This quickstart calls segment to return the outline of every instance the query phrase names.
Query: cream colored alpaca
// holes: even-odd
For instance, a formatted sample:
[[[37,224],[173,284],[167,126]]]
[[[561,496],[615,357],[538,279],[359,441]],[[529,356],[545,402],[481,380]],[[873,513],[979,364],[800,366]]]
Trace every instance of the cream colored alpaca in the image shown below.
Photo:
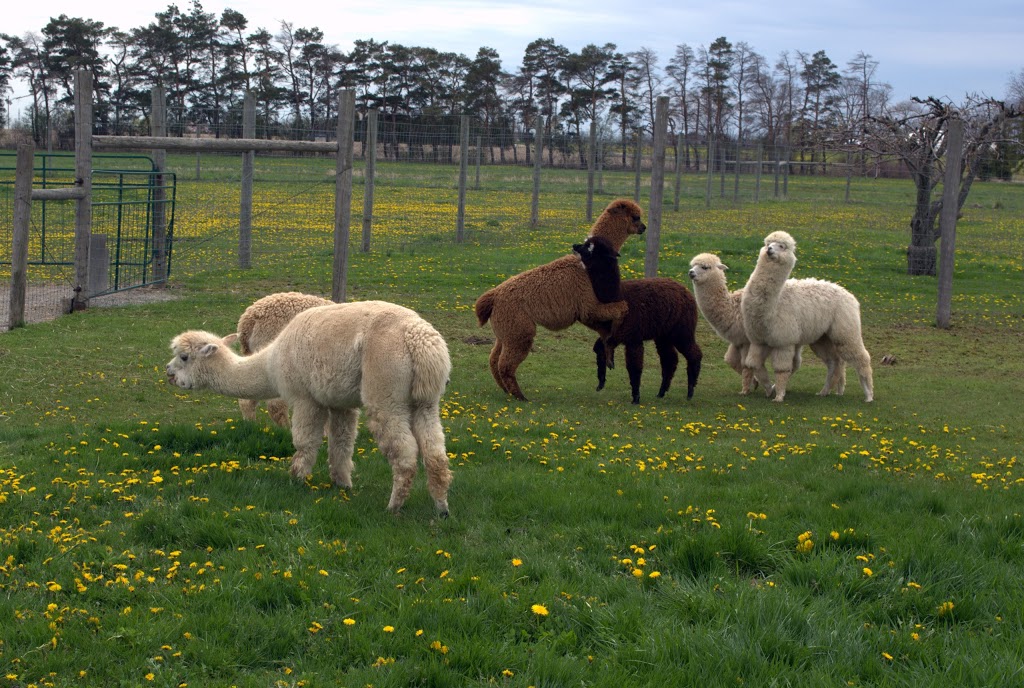
[[[839,360],[835,365],[830,365],[825,387],[819,394],[827,394],[833,385],[842,393],[840,373],[845,361],[852,364],[857,371],[866,401],[873,401],[873,382],[870,356],[863,344],[859,302],[851,293],[835,283],[816,279],[788,279],[796,262],[794,239],[787,232],[777,231],[766,236],[755,268],[745,287],[741,303],[744,325],[751,344],[744,363],[753,369],[762,386],[767,382],[767,373],[764,367],[765,360],[770,354],[776,375],[775,400],[781,402],[784,398],[789,377],[792,373],[792,352],[794,348],[828,337],[835,347]],[[766,386],[766,391],[771,397],[771,389]]]
[[[744,288],[729,292],[724,274],[728,269],[715,254],[703,253],[694,257],[690,262],[689,276],[693,282],[695,298],[702,314],[718,335],[729,344],[725,357],[726,363],[742,376],[741,394],[747,394],[758,386],[754,370],[743,363],[750,346],[743,322],[741,304]],[[827,337],[809,345],[830,370],[839,360],[835,347]],[[792,365],[792,372],[798,370],[801,364],[801,347],[796,347]],[[838,394],[845,386],[845,366],[839,365],[841,380],[838,386]],[[827,395],[829,386],[826,378],[826,386],[821,393]]]
[[[352,459],[360,407],[365,408],[370,431],[392,467],[393,485],[388,509],[394,513],[402,507],[410,491],[417,469],[417,453],[423,456],[429,491],[441,515],[448,515],[447,493],[451,477],[439,413],[440,399],[452,368],[447,347],[442,335],[413,311],[381,300],[316,307],[299,313],[268,346],[247,357],[239,356],[229,347],[237,335],[223,337],[201,331],[187,331],[171,341],[174,356],[165,369],[171,382],[185,389],[208,389],[240,399],[283,399],[292,409],[291,432],[296,451],[291,464],[291,475],[304,480],[311,474],[327,422],[329,468],[333,482],[347,489],[352,485]]]
[[[296,292],[273,293],[256,301],[244,311],[237,324],[238,343],[241,353],[246,356],[260,350],[270,343],[297,314],[307,309],[334,303],[328,299],[317,296]],[[272,421],[280,427],[289,428],[288,406],[282,399],[271,399],[266,402],[267,410]],[[256,411],[259,401],[239,398],[239,403],[242,415],[246,419],[254,422],[257,418]]]

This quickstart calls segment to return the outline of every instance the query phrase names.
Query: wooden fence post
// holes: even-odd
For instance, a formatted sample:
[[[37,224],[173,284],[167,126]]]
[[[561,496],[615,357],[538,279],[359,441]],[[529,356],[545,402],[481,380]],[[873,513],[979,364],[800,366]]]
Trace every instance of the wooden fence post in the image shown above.
[[[534,158],[533,187],[531,207],[531,218],[530,223],[531,227],[535,228],[539,226],[539,202],[543,145],[543,119],[538,108],[537,114],[535,118],[535,143]]]
[[[251,268],[252,224],[254,167],[255,151],[251,150],[242,153],[241,190],[240,197],[240,218],[238,248],[238,260],[239,268],[246,269]],[[255,93],[247,91],[244,95],[243,106],[243,118],[242,137],[248,139],[255,139]]]
[[[362,252],[366,253],[370,250],[373,214],[375,175],[378,129],[378,112],[377,108],[371,108],[367,113],[366,138],[363,142],[363,156],[365,161],[364,176],[364,197],[362,227]]]
[[[34,147],[31,142],[19,144],[17,152],[13,215],[11,264],[11,278],[8,328],[12,329],[25,325],[25,317],[29,231],[31,217]]]
[[[460,162],[458,182],[458,200],[456,234],[456,243],[463,243],[464,239],[466,191],[468,171],[469,137],[469,115],[462,115],[460,119]]]
[[[93,77],[92,72],[86,69],[77,69],[75,74],[75,183],[83,193],[82,197],[76,199],[75,220],[75,294],[72,299],[71,310],[79,310],[88,306],[89,260],[92,220],[91,170],[92,164],[92,118]]]
[[[640,199],[641,178],[642,158],[642,130],[636,129],[634,160],[634,201],[639,203]]]
[[[683,169],[683,148],[685,143],[683,133],[677,134],[677,141],[675,161],[674,205],[673,206],[675,212],[678,212],[680,208],[681,184]]]
[[[664,185],[664,170],[666,159],[666,144],[669,97],[660,95],[656,102],[654,128],[653,151],[650,199],[645,254],[645,278],[656,277],[658,272],[658,257],[660,246],[660,236],[662,220]]]
[[[337,135],[335,216],[334,235],[334,255],[332,277],[332,300],[339,303],[346,301],[348,256],[348,246],[350,233],[354,144],[355,91],[346,89],[339,92]]]
[[[155,170],[153,179],[152,246],[152,258],[153,280],[156,284],[165,285],[167,278],[167,201],[164,174],[166,167],[166,151],[162,148],[150,150]],[[155,137],[167,137],[165,92],[162,86],[156,86],[151,89],[151,135]]]
[[[948,329],[951,324],[951,306],[955,251],[955,242],[960,186],[963,132],[964,128],[963,120],[955,113],[949,120],[947,131],[948,141],[946,149],[946,166],[943,183],[942,206],[940,216],[940,230],[941,236],[938,289],[937,326],[942,329]]]
[[[595,183],[596,141],[596,121],[592,119],[590,124],[589,139],[587,155],[587,187],[586,210],[586,220],[588,223],[592,222],[593,214],[593,206]]]
[[[481,169],[482,147],[482,138],[479,134],[476,138],[475,157],[475,178],[474,189],[478,191],[481,187]]]

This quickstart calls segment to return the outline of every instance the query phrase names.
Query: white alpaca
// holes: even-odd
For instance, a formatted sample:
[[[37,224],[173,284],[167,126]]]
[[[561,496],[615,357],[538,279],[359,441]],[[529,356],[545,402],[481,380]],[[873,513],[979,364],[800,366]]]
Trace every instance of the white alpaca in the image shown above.
[[[451,370],[448,348],[440,333],[413,311],[381,300],[320,306],[299,313],[269,345],[249,356],[239,356],[229,347],[237,335],[222,337],[203,331],[187,331],[171,340],[174,356],[165,369],[171,382],[185,389],[209,389],[225,395],[245,399],[283,399],[292,409],[291,432],[296,451],[291,464],[291,475],[304,480],[311,474],[327,422],[329,467],[332,481],[346,489],[352,486],[352,459],[360,407],[365,408],[369,429],[393,470],[393,488],[387,509],[396,513],[405,502],[417,471],[417,453],[422,454],[430,494],[443,517],[448,515],[447,493],[451,477],[439,413],[440,400]]]
[[[700,311],[719,337],[730,344],[724,357],[726,363],[742,377],[741,394],[747,394],[758,385],[753,369],[744,364],[750,345],[744,326],[741,305],[744,288],[729,292],[724,271],[728,269],[715,254],[703,253],[694,257],[690,262],[689,276],[693,283],[693,291]],[[839,359],[834,346],[826,336],[810,345],[812,349],[830,370]],[[801,345],[795,348],[791,372],[798,370],[801,364]],[[845,387],[845,367],[838,366],[842,377],[840,387]],[[828,379],[822,393],[828,394]]]
[[[237,324],[238,343],[242,355],[248,356],[268,345],[297,314],[310,308],[333,304],[330,300],[322,297],[296,292],[283,292],[268,295],[256,301],[243,312]],[[280,427],[289,428],[288,409],[287,405],[282,399],[272,399],[267,401],[267,409],[272,421]],[[256,411],[259,401],[249,399],[239,399],[239,404],[243,418],[252,421],[257,420]]]
[[[796,262],[794,239],[787,232],[777,231],[766,236],[755,268],[745,287],[741,305],[746,332],[751,342],[745,361],[764,386],[768,378],[763,364],[770,353],[776,376],[775,400],[782,402],[791,373],[792,349],[827,337],[834,344],[839,360],[830,363],[825,386],[819,394],[827,394],[833,385],[841,395],[845,361],[851,363],[857,371],[867,402],[873,401],[873,383],[870,356],[863,344],[859,302],[851,293],[834,283],[816,279],[788,279]],[[771,396],[770,387],[765,390]]]

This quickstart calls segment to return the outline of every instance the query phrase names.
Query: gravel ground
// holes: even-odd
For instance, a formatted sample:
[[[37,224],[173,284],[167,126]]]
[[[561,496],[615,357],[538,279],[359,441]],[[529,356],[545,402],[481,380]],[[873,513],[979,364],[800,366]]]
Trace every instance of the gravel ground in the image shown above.
[[[69,287],[63,285],[29,286],[26,295],[26,324],[51,321],[65,314],[70,293]],[[140,304],[178,299],[178,295],[172,289],[141,287],[117,292],[90,299],[90,308]],[[7,286],[0,291],[0,332],[8,330],[10,299],[10,288]]]

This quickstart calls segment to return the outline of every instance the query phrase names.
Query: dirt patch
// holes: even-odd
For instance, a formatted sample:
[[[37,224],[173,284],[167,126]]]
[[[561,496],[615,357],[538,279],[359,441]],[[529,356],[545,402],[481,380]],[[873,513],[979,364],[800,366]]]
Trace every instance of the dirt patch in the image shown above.
[[[50,321],[68,313],[71,294],[69,288],[63,285],[28,286],[25,302],[25,324],[31,324]],[[142,304],[175,300],[179,298],[178,294],[167,288],[142,287],[112,293],[90,299],[89,308],[98,308]],[[10,287],[0,290],[0,332],[7,331],[9,327]]]

